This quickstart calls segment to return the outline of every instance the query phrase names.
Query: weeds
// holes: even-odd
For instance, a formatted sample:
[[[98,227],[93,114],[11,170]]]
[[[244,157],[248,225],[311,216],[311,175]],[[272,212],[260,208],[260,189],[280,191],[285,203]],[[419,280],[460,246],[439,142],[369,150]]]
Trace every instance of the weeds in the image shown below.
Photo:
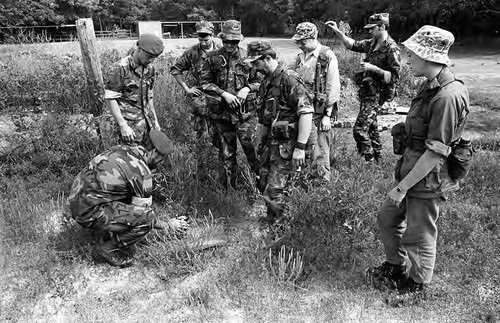
[[[277,282],[281,284],[288,284],[295,285],[296,282],[300,277],[303,271],[303,260],[301,256],[298,252],[294,252],[292,247],[287,255],[286,245],[282,245],[280,250],[275,261],[273,261],[274,258],[272,253],[272,249],[270,247],[268,257],[269,265],[272,275]]]

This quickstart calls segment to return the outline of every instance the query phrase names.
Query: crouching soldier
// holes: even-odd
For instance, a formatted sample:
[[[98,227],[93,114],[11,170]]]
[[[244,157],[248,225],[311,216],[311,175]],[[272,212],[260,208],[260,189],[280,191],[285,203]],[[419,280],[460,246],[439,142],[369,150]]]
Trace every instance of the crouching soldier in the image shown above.
[[[80,225],[97,231],[100,241],[92,253],[94,260],[119,267],[127,267],[133,264],[133,255],[127,254],[124,249],[134,244],[153,229],[163,229],[175,234],[187,230],[188,224],[185,218],[172,219],[168,222],[158,221],[152,207],[152,170],[160,163],[173,151],[173,145],[164,133],[156,130],[150,130],[149,137],[152,146],[150,151],[141,146],[132,146],[120,145],[112,147],[92,159],[88,166],[84,168],[74,180],[68,202],[69,210],[72,216]]]
[[[289,191],[297,171],[306,165],[306,155],[310,156],[311,147],[306,146],[311,132],[312,124],[313,107],[304,84],[296,72],[285,68],[276,58],[276,53],[269,43],[261,41],[254,41],[248,44],[248,57],[244,60],[252,65],[255,69],[266,76],[259,88],[259,97],[261,104],[258,111],[259,122],[262,126],[261,135],[263,146],[259,151],[268,150],[268,173],[267,184],[264,190],[264,197],[267,208],[267,216],[261,220],[271,223],[280,223],[287,222],[290,217],[290,200]]]

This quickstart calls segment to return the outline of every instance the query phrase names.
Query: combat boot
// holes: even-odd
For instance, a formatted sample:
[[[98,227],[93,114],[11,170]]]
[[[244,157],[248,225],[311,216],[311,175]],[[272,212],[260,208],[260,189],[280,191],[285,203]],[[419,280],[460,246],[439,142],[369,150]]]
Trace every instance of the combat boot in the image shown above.
[[[92,252],[92,256],[95,262],[103,262],[107,263],[112,266],[123,268],[130,267],[134,262],[133,258],[128,257],[124,258],[119,257],[117,253],[120,249],[114,241],[110,240],[94,248]]]
[[[386,261],[379,266],[369,268],[366,272],[366,281],[371,284],[377,289],[382,291],[393,290],[397,290],[401,288],[402,284],[406,282],[408,278],[408,274],[406,272],[406,265],[397,265],[391,264]]]

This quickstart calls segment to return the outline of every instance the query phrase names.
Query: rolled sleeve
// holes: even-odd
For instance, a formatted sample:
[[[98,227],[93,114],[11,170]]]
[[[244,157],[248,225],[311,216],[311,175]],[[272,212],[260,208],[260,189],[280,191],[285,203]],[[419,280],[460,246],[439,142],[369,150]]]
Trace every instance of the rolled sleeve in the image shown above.
[[[431,116],[430,118],[428,135],[425,144],[426,144],[426,148],[436,153],[446,157],[451,151],[451,145],[456,136],[456,128],[459,118],[456,99],[454,95],[440,95],[443,93],[440,93],[430,101],[430,106]]]
[[[369,49],[371,45],[372,40],[370,39],[364,39],[366,40],[356,41],[355,41],[351,48],[351,50],[356,52],[363,53],[368,53]]]
[[[328,94],[327,99],[327,112],[331,112],[334,104],[339,101],[340,97],[340,78],[338,66],[338,61],[336,56],[332,50],[327,51],[328,63],[328,69],[326,75],[326,93]]]
[[[388,65],[389,67],[388,72],[390,72],[390,78],[385,75],[384,76],[384,82],[387,83],[396,83],[399,79],[399,75],[401,68],[401,63],[400,52],[398,47],[394,45],[395,46],[391,46],[388,52]]]
[[[122,93],[124,86],[124,78],[121,66],[116,66],[111,70],[106,79],[105,90],[105,99],[114,99],[122,97]]]
[[[171,75],[175,76],[176,75],[182,75],[183,72],[189,70],[191,67],[191,61],[188,56],[189,51],[187,52],[186,52],[180,57],[175,61],[174,65],[171,66],[170,71]]]

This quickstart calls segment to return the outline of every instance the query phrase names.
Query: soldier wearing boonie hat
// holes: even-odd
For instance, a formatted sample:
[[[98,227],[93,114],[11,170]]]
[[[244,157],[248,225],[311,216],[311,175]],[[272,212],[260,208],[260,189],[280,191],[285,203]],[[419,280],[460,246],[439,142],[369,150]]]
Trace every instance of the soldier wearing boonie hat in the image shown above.
[[[153,98],[153,87],[155,72],[152,62],[164,51],[163,39],[153,34],[142,34],[137,42],[137,48],[128,56],[120,60],[110,71],[106,78],[105,87],[105,100],[107,108],[101,121],[100,128],[101,142],[105,148],[118,144],[141,145],[147,145],[149,141],[148,130],[153,129],[161,130],[159,124],[154,107]]]
[[[422,27],[402,44],[409,50],[408,62],[414,75],[425,79],[412,104],[404,125],[406,143],[402,156],[395,169],[395,183],[378,213],[379,233],[385,249],[386,260],[382,265],[368,269],[367,274],[373,281],[375,286],[391,284],[393,289],[397,289],[399,295],[396,301],[403,301],[410,297],[417,297],[425,292],[428,284],[432,281],[436,258],[437,222],[441,205],[449,193],[459,188],[458,180],[451,177],[449,158],[453,146],[459,142],[464,133],[469,109],[469,95],[461,80],[456,79],[448,66],[450,62],[448,52],[454,41],[453,34],[446,30],[430,25]],[[412,263],[407,274],[407,259]]]
[[[219,150],[221,156],[224,172],[222,184],[226,187],[235,187],[238,169],[237,164],[237,141],[239,140],[246,156],[251,169],[257,175],[259,167],[255,146],[257,124],[256,111],[257,94],[261,77],[256,71],[243,61],[246,56],[244,49],[240,48],[239,44],[243,38],[240,22],[235,20],[223,21],[220,36],[224,47],[209,53],[201,71],[200,82],[203,90],[207,97],[207,103],[213,120],[221,139]]]
[[[331,125],[332,121],[336,121],[338,117],[338,102],[340,99],[340,80],[337,57],[330,48],[324,46],[317,40],[318,32],[316,25],[310,22],[303,22],[297,25],[295,33],[292,38],[295,42],[302,52],[298,54],[292,68],[301,76],[310,92],[314,97],[313,102],[315,109],[313,117],[314,122],[310,140],[315,146],[312,156],[312,160],[310,177],[320,184],[331,181],[330,149],[331,135],[332,130]]]
[[[97,262],[104,262],[116,267],[127,267],[132,265],[134,261],[134,255],[130,247],[139,241],[153,229],[167,230],[169,234],[180,234],[188,228],[188,223],[185,217],[161,220],[154,214],[152,194],[153,190],[152,171],[165,157],[173,152],[173,144],[165,134],[157,130],[151,130],[149,135],[153,149],[149,150],[141,146],[116,145],[96,156],[89,163],[75,178],[68,198],[67,209],[75,220],[82,226],[94,230],[99,237],[96,246],[92,252],[93,259]]]
[[[389,35],[387,29],[389,25],[389,13],[378,13],[369,17],[368,23],[364,27],[373,38],[357,41],[351,38],[339,29],[335,21],[329,21],[325,24],[331,28],[342,41],[346,48],[356,52],[365,53],[366,56],[360,65],[360,69],[355,76],[355,80],[359,88],[358,94],[360,102],[360,110],[353,129],[353,134],[359,154],[364,157],[367,163],[378,162],[382,159],[382,147],[378,130],[378,114],[384,112],[384,104],[393,100],[396,94],[396,87],[399,80],[399,74],[401,66],[400,51],[398,45]]]
[[[196,152],[199,156],[210,145],[209,141],[218,148],[220,143],[220,139],[211,119],[205,96],[201,87],[200,80],[200,76],[203,65],[208,56],[209,52],[216,50],[222,47],[221,39],[213,37],[214,29],[214,25],[208,21],[200,21],[195,24],[196,31],[198,38],[198,43],[187,49],[175,62],[170,69],[170,73],[185,92],[190,100],[193,127],[197,138]],[[203,172],[205,166],[204,159],[200,156],[198,159],[198,171]],[[185,72],[191,73],[189,85],[184,76]]]

